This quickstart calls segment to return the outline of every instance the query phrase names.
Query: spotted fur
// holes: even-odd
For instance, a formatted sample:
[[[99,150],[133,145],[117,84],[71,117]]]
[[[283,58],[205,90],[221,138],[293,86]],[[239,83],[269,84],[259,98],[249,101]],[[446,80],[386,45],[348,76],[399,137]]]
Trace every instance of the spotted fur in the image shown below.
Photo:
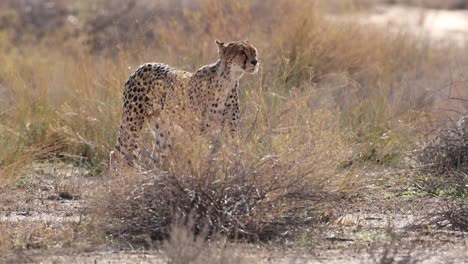
[[[218,48],[219,60],[212,64],[204,66],[194,73],[181,71],[162,63],[146,63],[139,67],[130,77],[124,86],[122,116],[116,147],[117,153],[126,160],[128,164],[132,165],[139,160],[139,140],[144,123],[149,122],[152,129],[155,133],[157,152],[171,144],[171,135],[177,127],[183,126],[188,120],[181,120],[184,111],[192,111],[196,116],[190,120],[202,132],[206,131],[213,127],[228,127],[231,133],[235,133],[240,118],[238,88],[240,79],[244,73],[254,73],[258,70],[257,49],[247,41],[241,41],[226,43],[216,41]]]

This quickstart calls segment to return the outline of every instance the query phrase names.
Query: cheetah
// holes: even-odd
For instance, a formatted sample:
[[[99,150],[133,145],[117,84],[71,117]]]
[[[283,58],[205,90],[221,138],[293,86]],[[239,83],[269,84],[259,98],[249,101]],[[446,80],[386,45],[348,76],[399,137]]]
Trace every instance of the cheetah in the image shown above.
[[[159,150],[152,149],[154,153],[170,146],[170,135],[176,128],[191,129],[196,128],[202,133],[213,127],[227,127],[230,133],[235,134],[240,119],[238,90],[240,80],[244,73],[254,74],[258,71],[259,65],[257,57],[257,50],[249,41],[238,41],[226,43],[216,40],[219,58],[215,63],[203,66],[194,73],[179,70],[162,63],[146,63],[142,65],[129,77],[124,86],[122,116],[117,139],[116,150],[119,155],[128,165],[133,166],[138,163],[140,156],[139,142],[144,122],[148,123],[155,136],[155,145]],[[183,120],[183,111],[191,111],[193,114],[190,120]],[[190,123],[196,125],[190,128]]]

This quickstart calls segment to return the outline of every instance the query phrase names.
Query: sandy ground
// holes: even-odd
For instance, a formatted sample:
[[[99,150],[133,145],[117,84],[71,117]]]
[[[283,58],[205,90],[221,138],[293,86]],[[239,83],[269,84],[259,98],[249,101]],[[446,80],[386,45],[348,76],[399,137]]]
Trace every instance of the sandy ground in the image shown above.
[[[343,263],[355,264],[362,263],[439,263],[443,264],[452,263],[468,263],[468,255],[465,248],[459,248],[455,249],[445,250],[432,249],[434,250],[423,249],[415,250],[411,252],[404,252],[392,254],[388,256],[384,256],[383,252],[370,252],[367,250],[331,250],[319,252],[315,254],[270,253],[266,252],[256,254],[255,257],[246,258],[251,261],[246,263],[297,264],[330,263],[334,264]],[[65,263],[75,263],[82,264],[93,263],[97,264],[102,263],[110,264],[125,263],[133,263],[150,264],[167,263],[167,259],[163,254],[150,251],[116,252],[117,251],[101,251],[99,252],[86,253],[78,252],[56,252],[43,257],[41,254],[19,254],[6,261],[5,263],[42,263],[46,264]]]
[[[440,211],[446,204],[450,203],[450,199],[409,196],[403,195],[404,191],[400,190],[374,189],[361,190],[366,194],[357,198],[340,200],[335,208],[330,208],[331,221],[323,225],[317,232],[308,234],[302,239],[279,246],[264,245],[234,245],[235,253],[248,259],[245,263],[421,263],[468,263],[468,232],[452,231],[439,228],[427,224],[432,213]],[[94,177],[72,176],[81,179],[82,189],[76,197],[60,197],[57,187],[65,179],[51,175],[36,175],[28,180],[28,184],[19,188],[0,193],[0,224],[8,224],[14,227],[37,223],[57,228],[68,223],[78,223],[85,215],[86,191],[101,180]],[[106,246],[93,246],[85,245],[81,247],[64,248],[60,246],[42,250],[33,249],[0,252],[0,263],[167,263],[167,258],[162,250],[139,250]]]

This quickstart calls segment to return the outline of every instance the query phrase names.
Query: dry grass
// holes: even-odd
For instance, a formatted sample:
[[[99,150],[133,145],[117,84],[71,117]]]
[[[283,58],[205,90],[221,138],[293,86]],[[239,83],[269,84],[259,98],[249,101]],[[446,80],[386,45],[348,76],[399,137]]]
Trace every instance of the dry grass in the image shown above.
[[[141,239],[141,234],[150,233],[150,239],[166,237],[176,216],[194,213],[198,232],[206,225],[211,233],[221,232],[232,238],[271,239],[294,225],[317,223],[316,206],[330,197],[318,195],[341,191],[353,194],[370,179],[361,181],[354,176],[363,171],[363,164],[394,166],[403,164],[402,154],[413,148],[434,117],[429,112],[441,103],[441,89],[452,77],[450,56],[458,50],[447,51],[404,33],[390,34],[384,30],[331,19],[326,15],[327,7],[322,1],[229,1],[198,0],[186,5],[169,1],[158,1],[158,6],[150,1],[82,1],[74,5],[58,0],[46,24],[39,19],[48,9],[39,2],[32,5],[32,13],[27,12],[29,2],[5,1],[0,4],[0,25],[0,52],[3,56],[0,77],[0,185],[8,185],[26,168],[34,162],[62,161],[85,167],[95,175],[105,175],[105,182],[90,202],[99,213],[97,220],[101,229],[127,239]],[[124,171],[107,173],[108,152],[114,148],[120,115],[123,83],[139,64],[149,61],[164,62],[189,71],[216,60],[214,38],[227,41],[247,38],[258,47],[262,70],[256,76],[244,78],[241,83],[242,120],[240,134],[235,140],[182,136],[168,157],[149,172],[139,173]],[[74,183],[63,182],[58,188],[72,194]],[[150,148],[150,132],[145,130],[144,145]]]
[[[162,244],[162,249],[168,259],[168,263],[176,264],[191,263],[214,263],[212,264],[221,263],[235,264],[248,263],[260,263],[260,259],[257,257],[248,257],[238,252],[235,247],[229,247],[227,239],[219,235],[211,236],[204,232],[196,236],[191,228],[195,227],[193,221],[189,221],[185,224],[173,224],[171,227],[171,233],[169,239]]]
[[[151,171],[140,173],[130,170],[111,172],[104,184],[97,189],[93,198],[95,214],[105,230],[113,235],[127,239],[141,239],[141,235],[149,235],[153,240],[168,237],[170,224],[180,217],[186,217],[191,214],[195,217],[196,230],[206,229],[211,233],[222,233],[231,238],[240,238],[250,240],[273,240],[286,231],[293,232],[305,224],[313,224],[318,218],[316,210],[324,198],[325,189],[324,184],[337,165],[339,156],[344,156],[339,148],[341,139],[333,137],[334,123],[332,116],[320,115],[305,112],[302,116],[291,116],[286,112],[297,113],[297,108],[307,108],[306,104],[300,102],[304,97],[298,96],[298,101],[283,108],[282,116],[275,118],[284,122],[274,122],[264,116],[257,116],[257,125],[266,130],[255,133],[242,146],[238,140],[229,140],[229,136],[220,135],[208,141],[205,136],[180,137],[168,156],[163,158]],[[251,133],[247,131],[238,139],[243,141]],[[291,137],[298,141],[299,145],[292,143]]]
[[[390,35],[375,29],[329,21],[325,18],[319,5],[297,1],[279,2],[275,5],[266,5],[261,2],[242,1],[234,4],[200,0],[190,7],[166,4],[162,15],[149,18],[136,24],[129,22],[141,16],[143,1],[136,1],[134,7],[119,20],[140,30],[133,31],[114,23],[99,23],[92,19],[93,7],[64,5],[70,13],[79,11],[80,27],[76,26],[76,38],[70,36],[67,30],[73,23],[52,29],[50,34],[38,37],[39,43],[31,49],[23,38],[29,37],[29,22],[20,15],[17,22],[1,31],[0,46],[5,54],[0,74],[2,98],[0,136],[1,145],[0,160],[3,181],[34,160],[43,160],[54,155],[66,160],[81,160],[102,170],[105,166],[108,151],[113,148],[120,113],[122,84],[137,65],[146,61],[163,61],[190,71],[214,60],[216,54],[213,42],[214,37],[227,40],[248,38],[259,47],[263,70],[259,76],[245,80],[242,85],[243,111],[247,117],[243,125],[244,129],[249,129],[257,109],[266,122],[282,122],[277,113],[295,102],[297,96],[303,96],[302,102],[308,106],[307,114],[329,113],[339,119],[342,129],[335,131],[334,137],[353,137],[352,145],[358,145],[357,154],[365,159],[382,162],[391,158],[411,140],[405,140],[411,132],[406,125],[421,119],[418,113],[431,104],[429,93],[408,85],[413,76],[438,63],[437,54],[427,47],[415,45],[415,40],[405,35]],[[149,40],[138,37],[149,29],[153,38]],[[17,27],[26,28],[19,39],[14,31]],[[118,8],[105,9],[110,20]],[[253,132],[269,129],[255,124]],[[115,7],[103,0],[98,6]],[[91,30],[97,22],[103,30]],[[106,48],[97,49],[98,43],[106,43]],[[113,58],[95,53],[107,54],[113,50]],[[281,23],[286,17],[291,18],[290,23]],[[291,135],[285,145],[296,139]],[[217,15],[232,13],[236,16]],[[423,65],[422,69],[413,70]]]
[[[44,222],[19,223],[2,223],[0,226],[1,235],[0,236],[0,248],[4,250],[7,249],[19,250],[34,249],[41,249],[62,248],[83,245],[87,240],[87,238],[83,236],[83,227],[75,223],[60,223],[60,224],[43,221]]]
[[[464,198],[468,193],[468,116],[463,116],[458,121],[451,124],[449,128],[441,129],[435,132],[433,138],[423,146],[419,153],[418,159],[419,163],[417,167],[421,174],[425,176],[425,180],[422,183],[425,190],[434,195],[444,195],[446,194],[458,196]]]

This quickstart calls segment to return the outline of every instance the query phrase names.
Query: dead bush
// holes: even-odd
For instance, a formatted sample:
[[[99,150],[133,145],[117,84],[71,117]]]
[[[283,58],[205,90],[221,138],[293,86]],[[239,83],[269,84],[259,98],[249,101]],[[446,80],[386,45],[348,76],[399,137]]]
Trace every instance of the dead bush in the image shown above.
[[[426,182],[426,186],[432,194],[441,189],[449,189],[456,194],[463,197],[468,191],[468,116],[464,116],[458,120],[458,122],[452,124],[450,128],[440,130],[434,139],[428,143],[421,151],[419,157],[420,164],[419,168],[422,172],[431,176],[435,176],[435,179]]]
[[[237,135],[233,137],[220,126],[201,135],[185,124],[180,124],[182,132],[175,133],[170,150],[158,160],[144,160],[143,172],[123,170],[110,171],[106,185],[101,186],[91,200],[96,201],[95,216],[109,234],[128,240],[143,238],[148,235],[153,239],[163,239],[168,236],[170,225],[178,218],[192,214],[195,222],[195,232],[205,229],[211,234],[220,233],[229,237],[250,240],[269,240],[293,233],[303,225],[311,225],[317,221],[316,210],[327,197],[325,193],[334,188],[324,189],[325,182],[332,187],[337,179],[331,178],[337,165],[344,159],[346,142],[338,132],[339,120],[330,112],[321,110],[311,111],[307,103],[312,94],[309,89],[298,89],[290,92],[288,96],[272,99],[266,94],[260,80],[256,89],[250,89],[245,94],[244,115]],[[143,149],[151,149],[151,143],[156,140],[148,129],[143,129],[141,144]],[[178,120],[197,120],[197,113],[185,111],[179,113]]]
[[[218,151],[202,150],[197,153],[191,152],[192,156],[182,153],[175,155],[183,158],[173,158],[168,165],[168,171],[152,171],[145,174],[139,174],[122,171],[109,179],[109,185],[99,190],[101,197],[97,199],[96,210],[97,216],[109,234],[129,240],[144,238],[148,235],[154,240],[167,238],[171,224],[179,217],[186,217],[192,213],[195,221],[195,233],[206,228],[210,234],[218,232],[232,238],[240,238],[250,240],[271,240],[286,231],[292,232],[304,224],[313,222],[315,208],[313,201],[321,198],[321,186],[310,179],[313,173],[309,168],[301,167],[301,160],[285,159],[276,155],[269,155],[258,159],[247,154],[243,150],[224,145]]]
[[[461,200],[456,202],[448,203],[444,208],[444,209],[439,212],[432,214],[429,223],[438,227],[439,228],[444,228],[452,230],[463,231],[465,232],[468,231],[468,221],[467,223],[468,215],[468,202]]]

